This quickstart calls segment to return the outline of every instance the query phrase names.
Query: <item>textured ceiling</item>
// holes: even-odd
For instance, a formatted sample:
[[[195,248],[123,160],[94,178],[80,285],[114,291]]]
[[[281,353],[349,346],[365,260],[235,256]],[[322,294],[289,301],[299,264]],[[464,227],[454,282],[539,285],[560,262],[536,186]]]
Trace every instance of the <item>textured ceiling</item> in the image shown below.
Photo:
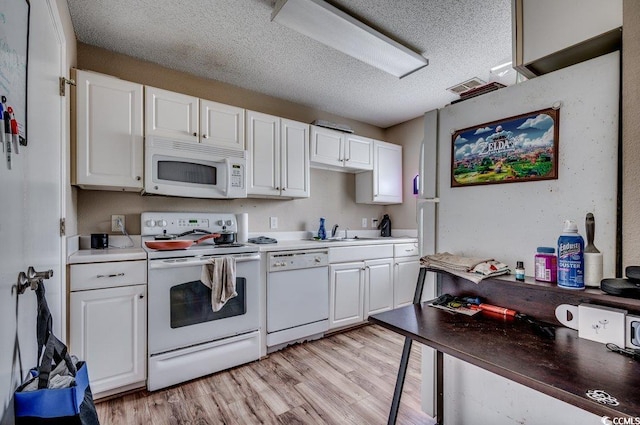
[[[274,0],[68,0],[73,24],[79,41],[202,77],[224,82],[385,128],[418,116],[429,110],[441,107],[458,98],[445,89],[476,76],[489,82],[491,68],[511,60],[511,0],[337,0],[330,3],[429,58],[429,66],[401,80],[297,33],[270,20]]]

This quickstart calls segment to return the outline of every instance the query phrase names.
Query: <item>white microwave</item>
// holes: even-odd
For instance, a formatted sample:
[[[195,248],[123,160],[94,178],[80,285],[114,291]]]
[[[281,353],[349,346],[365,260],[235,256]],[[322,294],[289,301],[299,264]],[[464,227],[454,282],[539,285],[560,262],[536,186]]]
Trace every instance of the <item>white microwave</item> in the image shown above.
[[[152,136],[145,138],[145,167],[144,194],[151,194],[200,198],[247,198],[246,180],[247,179],[246,160],[247,152],[243,151],[217,147],[200,143],[187,142]]]

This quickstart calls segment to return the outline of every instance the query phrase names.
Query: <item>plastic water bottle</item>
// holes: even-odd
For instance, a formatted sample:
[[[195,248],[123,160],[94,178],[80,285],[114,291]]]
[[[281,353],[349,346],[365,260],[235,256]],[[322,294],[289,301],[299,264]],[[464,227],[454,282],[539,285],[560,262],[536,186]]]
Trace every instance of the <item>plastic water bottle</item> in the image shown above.
[[[326,238],[325,219],[326,218],[322,217],[320,219],[320,224],[318,232],[318,238],[322,240],[325,240]]]
[[[570,289],[584,289],[584,239],[579,235],[576,223],[567,219],[564,224],[563,232],[558,240],[558,272],[557,283],[559,287]]]

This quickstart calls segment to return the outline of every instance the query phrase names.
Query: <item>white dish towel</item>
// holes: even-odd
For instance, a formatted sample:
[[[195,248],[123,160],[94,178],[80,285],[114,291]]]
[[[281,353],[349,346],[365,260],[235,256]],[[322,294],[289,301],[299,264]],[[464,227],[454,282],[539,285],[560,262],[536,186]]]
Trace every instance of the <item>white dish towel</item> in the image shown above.
[[[226,303],[229,300],[237,295],[236,288],[236,265],[235,258],[228,256],[211,258],[207,264],[203,265],[202,269],[201,278],[202,283],[212,290],[211,300],[212,310],[215,312],[219,311]]]

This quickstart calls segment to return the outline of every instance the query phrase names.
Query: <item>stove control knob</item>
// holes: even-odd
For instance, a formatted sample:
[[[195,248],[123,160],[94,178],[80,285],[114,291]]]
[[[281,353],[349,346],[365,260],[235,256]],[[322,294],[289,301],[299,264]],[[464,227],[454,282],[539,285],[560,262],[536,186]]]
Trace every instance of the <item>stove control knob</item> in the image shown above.
[[[156,225],[156,221],[152,219],[150,219],[145,221],[145,226],[148,227],[154,227]]]
[[[230,226],[234,225],[233,224],[233,221],[231,220],[227,220],[226,222],[225,220],[225,225]]]
[[[163,227],[167,226],[167,221],[163,219],[159,220],[158,220],[156,224],[158,225],[156,226]]]
[[[319,257],[315,257],[315,263],[319,263],[321,262],[321,258]]]
[[[223,220],[219,220],[215,223],[220,226],[224,225],[224,221]]]

